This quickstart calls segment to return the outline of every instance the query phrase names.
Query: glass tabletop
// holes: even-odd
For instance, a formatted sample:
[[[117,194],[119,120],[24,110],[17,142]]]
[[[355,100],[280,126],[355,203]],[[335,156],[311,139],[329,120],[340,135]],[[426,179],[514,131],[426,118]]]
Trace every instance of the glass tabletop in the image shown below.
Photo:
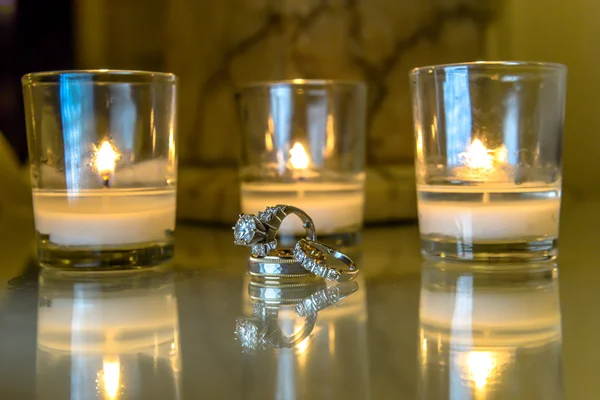
[[[489,399],[589,399],[595,397],[596,328],[600,323],[595,307],[600,297],[594,281],[599,274],[593,258],[595,225],[600,218],[589,215],[590,206],[574,210],[563,225],[560,262],[530,265],[526,270],[489,271],[448,264],[425,263],[421,259],[416,225],[366,228],[361,249],[354,256],[361,271],[356,281],[332,286],[321,280],[295,281],[279,287],[252,281],[247,274],[247,249],[233,246],[230,229],[178,226],[175,261],[171,267],[97,275],[59,273],[52,270],[41,271],[34,265],[29,234],[3,234],[0,302],[0,399]]]

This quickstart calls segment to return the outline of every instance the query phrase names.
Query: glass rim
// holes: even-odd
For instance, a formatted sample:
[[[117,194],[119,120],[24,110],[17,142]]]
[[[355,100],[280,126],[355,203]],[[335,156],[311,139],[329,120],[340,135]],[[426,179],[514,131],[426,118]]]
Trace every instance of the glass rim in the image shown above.
[[[357,88],[363,91],[367,84],[363,81],[357,80],[319,79],[290,79],[288,80],[254,81],[242,84],[237,91],[239,93],[246,91],[265,89],[289,87],[338,87]]]
[[[471,71],[476,69],[493,71],[495,69],[510,69],[514,74],[520,71],[527,72],[553,72],[564,73],[568,70],[566,65],[554,62],[528,61],[475,61],[471,62],[451,63],[430,65],[418,67],[411,69],[409,75],[415,77],[422,74],[435,72],[460,67],[464,67]]]
[[[36,72],[28,73],[22,76],[21,81],[23,85],[41,84],[48,85],[59,84],[61,77],[68,76],[76,80],[87,78],[95,78],[90,83],[94,84],[109,83],[155,83],[159,82],[168,83],[174,83],[178,81],[178,77],[174,73],[137,70],[109,69],[82,69],[80,70],[61,70]],[[130,78],[129,82],[126,78]]]

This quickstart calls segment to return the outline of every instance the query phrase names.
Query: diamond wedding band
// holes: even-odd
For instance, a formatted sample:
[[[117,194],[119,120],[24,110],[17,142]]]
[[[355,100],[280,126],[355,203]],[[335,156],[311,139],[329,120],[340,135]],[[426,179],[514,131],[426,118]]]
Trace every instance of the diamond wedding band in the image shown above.
[[[295,257],[304,268],[316,275],[325,279],[342,282],[354,279],[358,273],[358,269],[352,260],[348,256],[333,248],[322,243],[306,239],[300,239],[296,245],[293,251]],[[326,262],[328,256],[332,256],[346,265],[349,269],[339,269],[329,266]]]
[[[312,274],[303,267],[295,258],[291,249],[276,249],[267,256],[259,257],[253,256],[249,257],[248,268],[250,275],[268,279],[274,279],[283,276],[292,278],[293,277],[302,277],[311,276]]]

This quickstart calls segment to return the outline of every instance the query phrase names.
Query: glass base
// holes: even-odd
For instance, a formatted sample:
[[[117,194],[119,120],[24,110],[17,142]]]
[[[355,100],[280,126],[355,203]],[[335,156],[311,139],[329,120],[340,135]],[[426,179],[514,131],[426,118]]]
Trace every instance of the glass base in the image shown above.
[[[527,262],[549,260],[555,259],[558,253],[558,239],[554,238],[538,239],[526,238],[510,240],[496,241],[466,242],[447,237],[432,235],[421,236],[421,245],[422,253],[425,258],[434,260],[447,259],[463,261],[494,262]]]
[[[90,270],[118,270],[135,269],[158,266],[172,259],[174,246],[172,240],[166,240],[162,242],[155,242],[139,243],[120,246],[105,246],[101,247],[85,246],[67,246],[57,245],[48,241],[47,235],[38,235],[38,262],[42,267],[57,268],[71,270],[81,269]]]

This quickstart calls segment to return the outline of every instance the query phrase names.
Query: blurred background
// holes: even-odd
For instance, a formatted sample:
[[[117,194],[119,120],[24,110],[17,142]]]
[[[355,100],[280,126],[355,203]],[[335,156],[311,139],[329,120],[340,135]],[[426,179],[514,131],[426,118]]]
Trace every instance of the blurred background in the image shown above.
[[[27,153],[20,78],[24,73],[47,70],[82,68],[138,69],[173,72],[180,77],[179,116],[180,169],[178,211],[180,219],[206,222],[229,223],[240,208],[236,164],[239,136],[233,94],[240,85],[249,81],[298,78],[336,78],[364,80],[369,86],[367,158],[367,222],[407,221],[416,219],[413,170],[413,139],[408,78],[408,70],[419,65],[479,60],[532,60],[561,62],[569,67],[564,173],[565,206],[572,201],[597,197],[600,191],[594,171],[600,136],[596,135],[600,121],[594,94],[600,87],[600,78],[593,70],[597,64],[592,39],[600,35],[600,26],[595,20],[600,4],[589,0],[572,0],[568,7],[559,0],[243,0],[43,0],[0,0],[0,129],[9,144],[1,142],[1,162],[9,169],[26,163]]]

